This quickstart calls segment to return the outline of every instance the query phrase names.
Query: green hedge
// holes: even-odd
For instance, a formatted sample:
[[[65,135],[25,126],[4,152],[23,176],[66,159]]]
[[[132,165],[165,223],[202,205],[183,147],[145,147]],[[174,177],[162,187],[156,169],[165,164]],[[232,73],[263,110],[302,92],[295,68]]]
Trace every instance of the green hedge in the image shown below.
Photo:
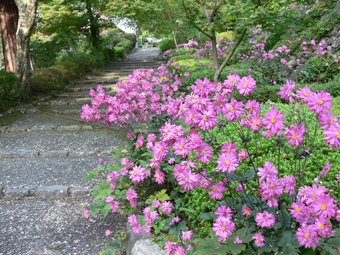
[[[14,89],[14,87],[18,86],[21,87],[20,82],[20,80],[16,77],[14,73],[6,72],[5,69],[1,69],[3,70],[0,70],[0,110],[4,108],[7,105],[13,100],[20,96],[22,91]]]
[[[170,49],[175,49],[176,47],[176,45],[173,39],[165,38],[167,39],[162,40],[159,44],[158,46],[162,54],[166,51]]]
[[[113,49],[115,49],[115,51],[117,58],[121,59],[124,58],[124,57],[127,53],[125,49],[123,47],[119,47],[117,46]]]
[[[117,47],[121,47],[125,49],[127,53],[128,52],[129,52],[133,50],[134,46],[132,42],[128,40],[125,39],[125,40],[120,41],[115,47],[115,48]]]

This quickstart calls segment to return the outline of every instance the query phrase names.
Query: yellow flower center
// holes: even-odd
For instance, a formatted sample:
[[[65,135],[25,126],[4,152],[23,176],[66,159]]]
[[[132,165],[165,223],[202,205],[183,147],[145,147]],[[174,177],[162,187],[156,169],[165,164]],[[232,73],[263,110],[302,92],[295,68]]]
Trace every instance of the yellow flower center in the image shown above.
[[[221,226],[221,230],[224,231],[226,230],[225,226]]]
[[[259,242],[260,242],[259,238],[256,238],[256,241]]]
[[[166,130],[165,133],[166,135],[168,132],[168,130]]]
[[[333,122],[335,121],[331,119],[329,122],[331,124],[335,123]]]
[[[316,194],[313,194],[312,196],[312,200],[313,198],[314,200],[317,198]]]
[[[322,230],[325,228],[324,224],[321,224],[320,227]]]
[[[229,80],[232,82],[234,82],[234,79],[232,78]]]
[[[292,139],[296,140],[297,138],[297,136],[296,135],[292,135]]]
[[[309,94],[306,92],[304,92],[304,96],[308,96]]]
[[[193,119],[193,115],[191,113],[189,116],[190,119]]]
[[[216,192],[217,190],[217,188],[213,188],[213,191]]]
[[[258,123],[259,122],[255,121],[252,123],[256,126]]]
[[[322,98],[321,100],[320,98],[317,102],[318,104],[322,104],[323,102]]]
[[[295,210],[297,212],[301,212],[301,210],[298,206]]]
[[[308,239],[310,237],[309,233],[306,233],[305,232],[304,237]]]
[[[162,147],[160,147],[159,150],[159,152],[162,151]]]
[[[274,187],[275,189],[275,183],[274,185],[273,183],[268,186],[273,189]]]
[[[203,121],[207,121],[208,117],[206,115],[204,119],[203,120]]]
[[[188,178],[185,178],[185,181],[188,182]]]
[[[182,150],[183,148],[182,144],[181,146],[180,144],[179,149]]]
[[[243,86],[243,87],[247,87],[248,85],[248,83],[244,83]]]
[[[276,119],[275,118],[271,118],[271,123],[273,123],[273,125],[276,121]]]
[[[230,165],[230,161],[228,160],[226,160],[225,163],[226,165]]]
[[[217,101],[220,106],[222,102],[221,100],[220,100]]]
[[[203,155],[206,153],[204,150],[200,153]]]
[[[317,214],[314,212],[312,212],[311,215],[313,217]]]
[[[229,153],[232,151],[229,149],[227,149],[226,152]]]
[[[139,174],[136,172],[134,172],[135,177],[137,175]]]
[[[253,107],[250,107],[249,110],[252,111],[253,111]]]
[[[322,210],[326,210],[327,209],[327,205],[326,204],[322,204],[321,207]]]
[[[336,137],[340,137],[340,132],[338,131],[336,131],[335,134]]]
[[[245,213],[248,214],[249,210],[247,209],[245,209]]]
[[[235,111],[235,109],[236,108],[232,107],[230,109],[231,112]]]

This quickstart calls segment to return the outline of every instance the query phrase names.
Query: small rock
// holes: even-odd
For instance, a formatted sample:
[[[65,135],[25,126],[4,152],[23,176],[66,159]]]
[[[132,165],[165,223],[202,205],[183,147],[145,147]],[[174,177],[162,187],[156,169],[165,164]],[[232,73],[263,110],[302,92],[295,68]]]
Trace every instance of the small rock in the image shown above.
[[[82,130],[93,130],[93,127],[89,125],[83,125],[82,128]]]
[[[0,132],[5,132],[7,130],[8,126],[0,126]]]
[[[40,156],[45,157],[51,157],[64,156],[68,156],[69,152],[67,151],[45,151],[47,152],[42,152],[41,151]]]
[[[22,198],[27,197],[30,195],[29,192],[29,188],[21,188],[17,189],[10,189],[6,190],[5,194],[5,198],[8,199],[18,199]]]
[[[0,184],[0,200],[3,196],[4,186]]]
[[[61,126],[57,127],[57,130],[60,131],[77,131],[81,129],[81,126],[77,125],[71,125],[69,126]]]
[[[136,242],[131,252],[131,255],[166,255],[166,252],[160,249],[159,245],[153,242],[152,241],[151,239],[148,239],[144,240],[140,240]]]
[[[138,235],[134,234],[132,229],[130,225],[128,223],[127,225],[127,231],[125,241],[125,247],[127,255],[131,255],[132,250],[137,241],[146,239],[150,239],[152,238],[152,234],[150,233],[146,234],[143,232]]]
[[[59,185],[55,185],[57,186],[39,187],[36,190],[36,196],[39,198],[47,199],[50,198],[56,198],[67,197],[68,195],[68,191],[69,187],[67,186]]]
[[[59,251],[47,248],[48,247],[42,246],[37,246],[28,251],[29,252],[25,255],[63,255],[66,254]]]
[[[90,194],[92,190],[91,189],[83,188],[80,188],[76,189],[72,189],[71,192],[71,197],[85,197],[89,194]]]

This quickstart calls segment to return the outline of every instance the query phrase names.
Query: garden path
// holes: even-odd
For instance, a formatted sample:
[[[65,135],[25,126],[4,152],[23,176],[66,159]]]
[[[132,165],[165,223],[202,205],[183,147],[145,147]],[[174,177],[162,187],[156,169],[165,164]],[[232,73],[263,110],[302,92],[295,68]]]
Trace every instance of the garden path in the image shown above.
[[[123,218],[111,215],[102,222],[100,217],[89,219],[81,218],[85,206],[92,202],[88,195],[89,191],[96,181],[83,179],[88,171],[92,170],[97,165],[99,158],[104,158],[108,165],[114,163],[109,156],[113,150],[121,146],[125,138],[124,132],[116,128],[108,128],[99,124],[82,122],[80,118],[81,106],[90,102],[89,89],[95,89],[98,84],[102,84],[105,90],[111,94],[116,92],[116,82],[124,80],[134,69],[143,69],[156,68],[161,65],[163,59],[158,48],[138,49],[123,61],[111,63],[103,69],[78,81],[61,94],[53,98],[40,100],[35,108],[27,109],[23,106],[15,109],[16,114],[6,115],[0,123],[0,255],[22,254],[33,255],[96,254],[108,248],[106,244],[110,239],[104,235],[104,230],[109,229],[113,232],[124,227],[125,223]]]

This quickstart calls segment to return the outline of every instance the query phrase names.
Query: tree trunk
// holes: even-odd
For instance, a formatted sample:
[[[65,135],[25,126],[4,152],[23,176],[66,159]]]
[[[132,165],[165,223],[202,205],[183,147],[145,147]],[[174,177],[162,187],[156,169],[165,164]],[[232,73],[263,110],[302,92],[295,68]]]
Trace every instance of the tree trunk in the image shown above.
[[[219,82],[219,77],[216,76],[217,73],[219,68],[218,58],[217,49],[217,43],[215,30],[213,27],[210,32],[212,45],[212,50],[213,62],[214,78],[214,82]]]
[[[19,13],[18,28],[16,35],[17,45],[16,63],[15,74],[20,80],[23,86],[25,99],[30,95],[29,79],[30,73],[29,46],[30,42],[30,38],[34,25],[38,0],[14,0],[18,8]]]
[[[16,35],[18,23],[18,9],[14,1],[15,0],[1,0],[0,5],[0,28],[2,39],[2,43],[4,58],[5,67],[7,72],[15,72],[15,67],[16,65],[15,58],[17,47]]]

